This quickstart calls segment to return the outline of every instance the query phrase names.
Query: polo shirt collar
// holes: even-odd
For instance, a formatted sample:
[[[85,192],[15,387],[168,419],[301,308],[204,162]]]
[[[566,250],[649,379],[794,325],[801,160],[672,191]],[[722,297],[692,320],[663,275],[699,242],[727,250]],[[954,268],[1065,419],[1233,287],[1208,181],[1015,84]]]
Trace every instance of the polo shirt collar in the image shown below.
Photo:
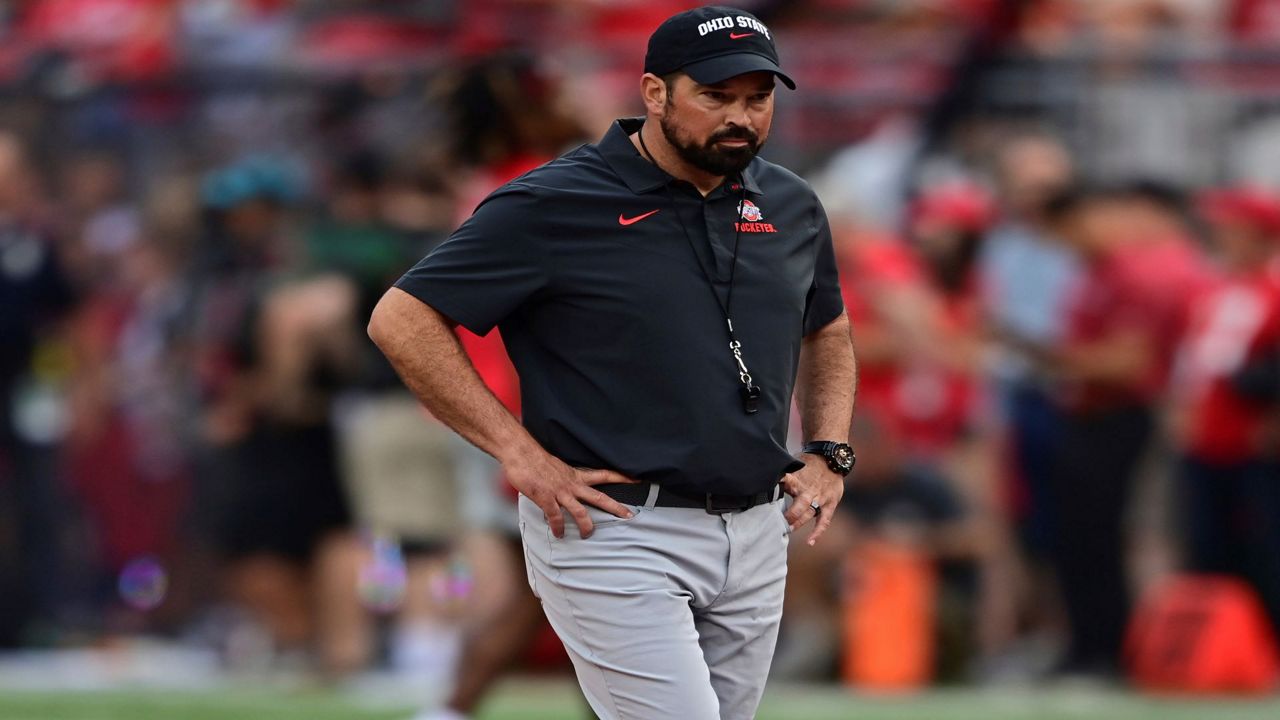
[[[641,155],[630,140],[630,135],[638,131],[644,123],[644,117],[621,118],[615,121],[598,145],[602,157],[632,191],[638,194],[652,191],[665,185],[672,177]],[[758,161],[754,160],[742,174],[743,185],[748,192],[757,195],[764,195],[754,177],[753,169]]]

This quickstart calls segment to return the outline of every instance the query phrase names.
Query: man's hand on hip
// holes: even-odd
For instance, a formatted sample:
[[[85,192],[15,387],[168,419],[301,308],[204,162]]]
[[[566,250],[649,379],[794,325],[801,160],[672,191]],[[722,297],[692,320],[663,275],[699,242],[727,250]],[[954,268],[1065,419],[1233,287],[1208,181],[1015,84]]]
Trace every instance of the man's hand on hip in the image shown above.
[[[518,490],[541,508],[554,536],[561,539],[566,531],[562,510],[566,510],[576,523],[581,537],[589,537],[593,530],[593,525],[584,503],[600,509],[622,518],[630,518],[633,514],[629,508],[594,488],[595,485],[639,482],[610,470],[573,468],[551,455],[543,452],[533,462],[509,465],[505,468],[508,481]]]
[[[799,458],[806,464],[803,469],[784,475],[781,482],[784,491],[795,499],[785,517],[793,532],[813,519],[817,521],[806,542],[812,547],[830,525],[836,509],[843,495],[845,478],[829,468],[825,458],[816,454],[806,453]]]

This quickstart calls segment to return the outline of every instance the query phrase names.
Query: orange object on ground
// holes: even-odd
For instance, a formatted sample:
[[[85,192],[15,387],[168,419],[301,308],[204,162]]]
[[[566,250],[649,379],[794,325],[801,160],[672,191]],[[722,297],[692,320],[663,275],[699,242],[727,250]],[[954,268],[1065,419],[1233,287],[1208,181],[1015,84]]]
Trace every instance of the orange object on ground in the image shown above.
[[[1126,644],[1126,653],[1130,672],[1136,686],[1147,691],[1171,693],[1219,693],[1262,694],[1274,690],[1280,682],[1280,657],[1274,632],[1254,591],[1244,581],[1226,576],[1180,575],[1160,584],[1143,599],[1130,626]]]
[[[930,681],[933,673],[935,636],[936,573],[932,560],[917,547],[872,539],[850,552],[847,562],[843,628],[844,642],[843,680],[846,684],[873,691],[902,691],[918,689]]]

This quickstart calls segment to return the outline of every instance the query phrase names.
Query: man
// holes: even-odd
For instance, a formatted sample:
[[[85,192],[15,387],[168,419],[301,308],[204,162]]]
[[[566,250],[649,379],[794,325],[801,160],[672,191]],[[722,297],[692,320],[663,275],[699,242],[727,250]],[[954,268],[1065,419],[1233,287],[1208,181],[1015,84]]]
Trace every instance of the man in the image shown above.
[[[816,518],[810,545],[827,529],[853,462],[847,440],[854,392],[854,361],[825,214],[809,187],[790,172],[755,157],[770,131],[776,79],[795,87],[780,68],[770,30],[751,15],[733,8],[705,7],[668,18],[651,36],[641,86],[647,117],[617,121],[600,143],[582,147],[496,190],[450,239],[405,275],[374,310],[369,333],[432,413],[501,462],[512,485],[520,491],[520,521],[530,583],[571,657],[591,708],[602,718],[750,718],[760,699],[780,622],[788,533]],[[455,322],[481,335],[498,325],[521,378],[524,427],[484,388],[450,332]],[[793,388],[797,395],[809,452],[797,459],[786,452],[786,429]],[[782,494],[795,499],[784,515]]]
[[[1189,323],[1179,349],[1171,427],[1181,459],[1182,525],[1187,568],[1193,572],[1236,574],[1252,583],[1276,627],[1280,629],[1280,491],[1276,440],[1278,409],[1273,384],[1265,381],[1280,345],[1280,281],[1273,269],[1280,250],[1280,200],[1267,191],[1246,186],[1207,193],[1201,206],[1221,273],[1213,285],[1193,297]]]
[[[1126,528],[1124,522],[1142,466],[1155,438],[1155,412],[1167,386],[1168,358],[1172,350],[1164,338],[1176,312],[1163,293],[1152,291],[1147,252],[1135,231],[1122,195],[1111,189],[1074,189],[1051,200],[1046,211],[1051,227],[1080,260],[1080,274],[1069,296],[1060,348],[1040,348],[1042,369],[1057,378],[1056,404],[1061,424],[1054,448],[1049,487],[1054,513],[1052,558],[1062,592],[1069,633],[1066,652],[1057,669],[1058,674],[1113,679],[1118,676],[1126,621],[1130,612],[1130,586],[1125,565]]]

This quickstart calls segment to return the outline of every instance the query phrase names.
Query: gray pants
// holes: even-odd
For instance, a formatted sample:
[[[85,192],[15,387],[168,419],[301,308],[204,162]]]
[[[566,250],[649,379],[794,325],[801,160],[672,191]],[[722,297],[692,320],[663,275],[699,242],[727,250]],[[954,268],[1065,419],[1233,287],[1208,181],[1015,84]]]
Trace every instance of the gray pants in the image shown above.
[[[789,535],[781,500],[742,512],[713,515],[699,509],[632,506],[635,516],[628,521],[589,507],[596,531],[584,541],[567,513],[564,539],[552,536],[541,510],[524,496],[519,497],[520,525],[531,586],[573,661],[580,685],[591,707],[602,720],[720,720],[752,718],[761,699],[781,619]]]

